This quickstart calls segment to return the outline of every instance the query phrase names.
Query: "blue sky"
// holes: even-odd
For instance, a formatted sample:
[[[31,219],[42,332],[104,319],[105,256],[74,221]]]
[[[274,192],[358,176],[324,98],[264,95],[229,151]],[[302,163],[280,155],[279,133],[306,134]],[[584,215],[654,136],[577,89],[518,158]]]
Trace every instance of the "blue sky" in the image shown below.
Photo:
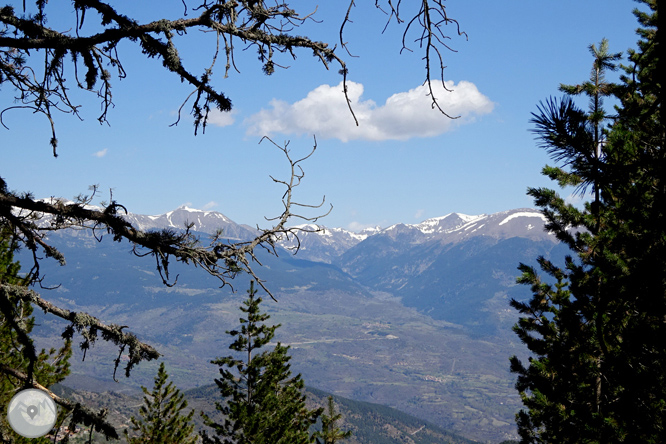
[[[587,46],[608,37],[613,53],[635,47],[637,23],[631,12],[638,4],[628,0],[540,2],[534,1],[446,1],[448,15],[456,19],[470,38],[458,37],[450,25],[450,45],[459,52],[443,52],[447,67],[443,75],[454,91],[438,95],[443,108],[462,117],[454,122],[430,109],[421,89],[426,70],[417,44],[410,45],[414,52],[399,51],[403,28],[394,23],[382,34],[386,18],[370,1],[358,1],[344,35],[355,58],[346,56],[355,111],[362,119],[358,129],[345,107],[336,66],[328,72],[306,51],[297,52],[298,59],[280,58],[276,62],[291,66],[265,77],[253,50],[236,52],[236,63],[241,72],[224,77],[224,60],[218,62],[214,85],[233,99],[233,113],[215,116],[204,134],[194,136],[191,117],[185,114],[177,127],[169,127],[190,89],[161,67],[161,61],[146,59],[133,43],[120,47],[127,78],[113,82],[115,108],[108,115],[110,126],[98,124],[99,105],[90,94],[75,94],[82,106],[83,122],[69,115],[56,116],[60,157],[51,157],[49,122],[27,110],[10,110],[2,117],[9,130],[0,127],[0,174],[15,191],[30,191],[37,197],[75,197],[93,184],[100,184],[100,200],[108,200],[110,188],[114,198],[134,213],[161,214],[182,205],[219,211],[239,223],[267,225],[262,219],[280,214],[282,189],[268,177],[288,178],[288,166],[281,152],[268,143],[258,143],[263,135],[270,135],[280,145],[289,139],[293,157],[307,155],[317,135],[318,150],[303,165],[306,174],[295,200],[308,204],[319,204],[323,195],[335,208],[320,224],[357,230],[367,226],[415,223],[451,212],[481,214],[534,205],[525,192],[527,187],[551,185],[539,172],[550,159],[536,145],[528,122],[539,101],[557,94],[558,84],[585,82],[592,62]],[[346,2],[322,1],[315,16],[323,23],[311,23],[297,32],[336,44]],[[191,32],[181,41],[180,55],[197,74],[210,62],[215,43],[213,35]],[[119,7],[119,11],[149,21],[182,13],[181,0],[163,0],[156,9],[141,1],[137,11]],[[51,11],[50,24],[60,30],[72,27],[69,16]],[[3,105],[11,103],[12,91],[4,85],[0,93]],[[316,2],[297,1],[293,6],[311,9]],[[404,0],[403,13],[407,16],[415,1]]]

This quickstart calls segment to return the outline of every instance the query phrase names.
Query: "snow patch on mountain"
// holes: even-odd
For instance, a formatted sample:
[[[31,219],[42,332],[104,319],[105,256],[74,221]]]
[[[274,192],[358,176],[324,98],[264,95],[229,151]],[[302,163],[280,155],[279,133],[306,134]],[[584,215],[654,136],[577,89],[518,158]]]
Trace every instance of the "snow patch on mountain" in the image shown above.
[[[418,224],[408,226],[418,229],[422,233],[428,235],[439,233],[449,233],[456,230],[467,229],[480,220],[486,217],[486,215],[468,215],[460,213],[449,213],[448,215],[428,219]]]
[[[454,213],[465,222],[469,222],[483,218],[487,216],[485,214],[479,215],[467,215],[459,213]]]
[[[522,217],[537,217],[541,218],[544,222],[548,220],[546,218],[542,213],[538,212],[517,212],[510,215],[501,221],[498,225],[503,225],[511,220],[515,218]]]
[[[413,226],[418,229],[425,234],[431,233],[435,231],[437,225],[443,220],[447,219],[453,213],[449,213],[444,216],[431,218],[424,221]]]
[[[368,228],[363,230],[359,233],[354,232],[340,228],[329,228],[321,225],[309,224],[301,224],[289,227],[297,230],[297,234],[301,237],[305,235],[313,234],[327,238],[331,241],[335,241],[342,237],[355,239],[359,241],[365,240],[370,235],[381,230],[379,227],[373,228]]]
[[[472,232],[475,232],[480,229],[484,227],[486,225],[484,224],[481,225],[475,228]]]
[[[300,233],[315,233],[321,236],[329,237],[333,237],[333,231],[338,232],[345,231],[338,228],[334,228],[330,229],[326,227],[320,225],[314,224],[301,224],[299,225],[295,225],[289,228],[296,229]]]

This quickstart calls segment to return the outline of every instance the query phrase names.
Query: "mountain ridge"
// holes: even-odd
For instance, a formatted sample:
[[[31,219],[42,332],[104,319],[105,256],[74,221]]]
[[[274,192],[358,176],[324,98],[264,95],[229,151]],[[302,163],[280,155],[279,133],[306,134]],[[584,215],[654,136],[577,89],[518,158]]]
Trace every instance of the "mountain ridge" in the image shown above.
[[[282,235],[277,237],[277,244],[287,250],[299,249],[299,256],[304,259],[321,262],[332,263],[345,252],[372,237],[385,236],[392,238],[399,236],[409,236],[412,244],[421,244],[436,240],[443,244],[460,242],[476,236],[487,236],[498,239],[512,237],[527,237],[534,240],[549,240],[555,244],[556,240],[553,234],[544,231],[545,217],[540,211],[530,208],[519,208],[490,214],[470,215],[452,212],[442,216],[430,218],[415,224],[398,223],[385,228],[377,227],[369,228],[356,232],[336,227],[330,227],[320,224],[303,224],[291,226],[297,234],[298,239],[293,235]],[[239,241],[249,240],[258,234],[258,230],[247,225],[237,223],[220,212],[194,209],[187,206],[181,206],[176,209],[159,215],[145,215],[130,213],[123,217],[140,230],[161,229],[182,229],[191,224],[191,230],[208,234],[222,230],[224,239]]]

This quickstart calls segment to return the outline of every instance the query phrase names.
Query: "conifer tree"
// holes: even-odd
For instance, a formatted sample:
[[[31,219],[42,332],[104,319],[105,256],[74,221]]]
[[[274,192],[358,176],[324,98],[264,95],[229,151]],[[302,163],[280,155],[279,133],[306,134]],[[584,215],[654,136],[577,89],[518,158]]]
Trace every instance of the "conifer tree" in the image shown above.
[[[192,420],[194,410],[185,416],[180,413],[187,408],[187,402],[180,391],[170,380],[167,384],[168,376],[163,361],[155,378],[153,391],[149,393],[147,388],[142,387],[144,394],[144,403],[139,412],[141,418],[130,417],[132,431],[138,436],[130,436],[129,431],[125,429],[125,436],[129,444],[146,444],[150,443],[161,444],[193,444],[197,442],[197,435],[193,433],[194,427]]]
[[[339,441],[350,437],[352,434],[351,430],[345,431],[344,432],[336,426],[336,422],[343,416],[339,413],[336,413],[333,397],[329,395],[328,400],[327,411],[321,415],[321,420],[322,426],[321,431],[315,433],[315,437],[317,438],[317,444],[334,444]]]
[[[620,346],[615,354],[608,357],[615,372],[608,375],[609,383],[622,388],[615,395],[613,402],[617,424],[626,434],[628,442],[666,442],[666,323],[666,167],[663,80],[666,76],[664,11],[659,19],[658,5],[663,5],[663,1],[644,1],[650,8],[649,12],[635,11],[641,26],[638,31],[641,38],[636,51],[629,51],[630,66],[626,66],[617,121],[613,126],[609,139],[606,162],[614,180],[608,184],[610,198],[613,202],[613,213],[608,218],[609,228],[596,237],[596,247],[605,249],[604,264],[608,275],[613,277],[615,299],[612,314],[612,323],[620,326]]]
[[[604,40],[599,48],[591,47],[595,60],[591,82],[577,86],[563,86],[562,90],[570,94],[584,92],[591,97],[591,112],[586,113],[576,107],[571,99],[551,100],[541,108],[533,121],[544,147],[564,168],[546,167],[543,172],[561,186],[574,185],[580,193],[588,186],[593,186],[594,198],[581,210],[567,203],[552,189],[529,189],[548,221],[547,228],[570,247],[576,257],[567,257],[563,269],[539,257],[541,268],[556,284],[544,283],[534,269],[521,264],[522,277],[518,281],[532,286],[533,298],[527,303],[511,302],[524,315],[514,329],[533,354],[527,367],[513,356],[510,367],[518,376],[517,386],[526,408],[516,416],[522,442],[600,442],[666,442],[666,324],[666,224],[664,213],[666,206],[664,128],[662,114],[663,92],[659,79],[666,76],[658,61],[663,38],[658,39],[656,1],[647,0],[651,13],[635,11],[642,26],[638,51],[630,51],[630,63],[620,85],[605,84],[595,73],[617,57],[608,53]],[[622,102],[609,128],[600,126],[605,117],[598,98],[614,93]]]
[[[269,326],[265,323],[270,316],[260,311],[261,298],[257,297],[253,282],[251,280],[248,298],[240,309],[246,316],[240,319],[241,329],[226,332],[235,338],[229,348],[239,354],[241,359],[231,356],[215,359],[212,363],[220,366],[221,379],[215,379],[225,402],[216,404],[217,409],[225,415],[224,423],[218,424],[202,413],[206,425],[214,429],[216,436],[210,437],[205,431],[201,434],[205,443],[244,444],[305,444],[315,442],[309,430],[321,414],[322,409],[310,410],[305,407],[304,383],[300,374],[292,377],[289,362],[291,358],[287,353],[290,348],[278,342],[274,349],[261,351],[273,338],[276,330],[280,325]]]
[[[601,278],[595,265],[602,251],[589,249],[591,235],[596,235],[601,228],[600,173],[604,159],[605,132],[601,126],[607,115],[602,107],[604,97],[616,91],[616,85],[604,82],[605,69],[616,70],[614,63],[621,54],[608,54],[608,43],[605,38],[598,47],[591,45],[590,50],[594,58],[590,79],[581,85],[561,85],[559,89],[570,95],[583,93],[590,98],[589,113],[579,109],[569,95],[561,100],[551,99],[534,115],[535,131],[542,141],[542,145],[554,159],[568,166],[568,170],[558,167],[546,166],[543,173],[563,186],[573,185],[581,195],[591,185],[594,195],[594,201],[583,212],[566,203],[551,190],[532,188],[529,192],[544,209],[549,221],[556,224],[554,231],[560,240],[579,253],[579,262],[567,257],[567,273],[542,258],[538,259],[541,269],[558,282],[553,286],[541,281],[532,267],[520,266],[523,275],[517,282],[531,285],[534,296],[530,304],[512,301],[512,305],[528,317],[521,319],[515,330],[523,342],[541,358],[530,361],[530,370],[514,359],[511,368],[519,374],[518,388],[530,413],[521,412],[518,417],[519,430],[531,440],[576,442],[587,433],[593,438],[598,436],[603,370],[606,321]],[[586,229],[579,237],[570,236],[568,226],[581,226]]]
[[[69,359],[71,355],[70,341],[66,341],[63,347],[58,350],[51,348],[48,353],[44,350],[37,354],[31,339],[29,343],[32,347],[27,347],[17,339],[17,335],[29,336],[35,324],[30,303],[11,297],[0,299],[0,366],[13,368],[24,374],[32,374],[34,378],[47,387],[63,380],[69,373]],[[0,372],[0,443],[46,443],[52,441],[47,437],[32,439],[24,438],[13,432],[7,421],[7,408],[12,397],[25,386],[24,382],[8,374]],[[0,226],[0,287],[0,291],[4,291],[4,285],[26,286],[30,284],[31,275],[20,276],[20,263],[12,257],[17,248],[16,240],[8,228]],[[61,423],[66,411],[61,408],[57,424]]]

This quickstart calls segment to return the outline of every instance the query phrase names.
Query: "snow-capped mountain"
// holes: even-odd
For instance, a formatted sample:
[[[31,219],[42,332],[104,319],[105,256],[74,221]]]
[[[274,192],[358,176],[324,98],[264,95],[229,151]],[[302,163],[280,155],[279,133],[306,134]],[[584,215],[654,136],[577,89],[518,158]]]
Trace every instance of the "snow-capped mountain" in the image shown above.
[[[545,216],[536,209],[522,208],[492,214],[470,215],[459,213],[450,213],[443,216],[428,219],[416,224],[396,224],[385,228],[375,227],[356,232],[340,228],[332,228],[317,224],[307,224],[291,226],[296,230],[298,238],[293,235],[283,236],[276,243],[286,249],[292,251],[298,246],[298,258],[308,260],[327,263],[337,263],[339,258],[348,251],[372,238],[388,238],[393,248],[404,249],[412,245],[426,244],[436,241],[442,244],[454,244],[480,236],[495,239],[506,239],[516,237],[538,241],[547,240],[557,242],[554,235],[544,230]],[[136,228],[142,230],[176,229],[181,230],[192,223],[191,230],[201,233],[212,234],[222,229],[224,239],[232,241],[249,241],[259,233],[256,228],[236,223],[220,212],[199,210],[183,205],[169,212],[158,215],[146,215],[130,213],[124,217]],[[73,231],[73,236],[81,234]]]
[[[373,235],[381,231],[380,227],[373,228],[369,228],[357,233],[340,228],[328,228],[320,225],[310,224],[297,225],[292,227],[296,229],[298,239],[294,236],[284,237],[279,240],[278,244],[285,248],[293,251],[297,247],[299,247],[298,254],[299,258],[321,262],[331,263],[334,258],[339,256],[349,249]]]
[[[160,215],[143,215],[131,213],[124,217],[136,228],[142,230],[164,229],[168,228],[179,229],[184,229],[188,224],[193,224],[191,230],[203,233],[212,234],[219,230],[223,230],[223,238],[234,240],[247,240],[253,238],[258,231],[249,226],[238,224],[231,220],[221,213],[214,211],[206,211],[190,208],[186,206],[181,206],[174,210]]]
[[[458,213],[453,213],[442,217],[432,218],[418,224],[408,226],[418,230],[425,235],[425,239],[438,239],[445,243],[454,243],[477,236],[488,236],[494,238],[500,238],[523,237],[533,239],[550,239],[555,242],[555,236],[544,231],[545,217],[539,210],[524,208],[500,212],[488,215],[484,214],[472,216]]]
[[[544,230],[545,217],[536,209],[522,208],[492,214],[470,215],[458,213],[450,213],[440,217],[431,218],[416,224],[396,224],[386,228],[374,227],[358,232],[315,224],[294,225],[299,239],[292,235],[279,238],[277,244],[290,251],[299,245],[298,258],[320,262],[331,263],[346,252],[371,237],[386,237],[406,245],[422,244],[437,241],[443,244],[457,243],[478,236],[500,239],[519,237],[535,240],[549,240],[556,243],[555,237]],[[199,232],[211,234],[219,229],[223,229],[223,237],[232,240],[249,240],[257,234],[257,230],[247,225],[238,224],[219,212],[199,210],[182,206],[174,210],[160,215],[141,215],[131,213],[125,218],[137,228],[143,230],[172,228],[177,229],[184,229],[187,224],[193,224],[192,230]]]
[[[199,210],[183,205],[174,210],[158,215],[147,215],[132,213],[124,214],[120,211],[119,214],[136,228],[143,231],[168,229],[183,230],[192,223],[191,231],[209,234],[213,234],[221,229],[223,234],[222,238],[234,241],[243,241],[253,239],[257,234],[257,230],[247,225],[238,224],[219,212]],[[66,205],[75,203],[74,201],[58,198],[39,199],[50,204],[61,203]],[[68,230],[67,235],[75,237],[88,235],[88,231]],[[51,222],[51,216],[46,215],[37,223],[42,226],[48,226]],[[103,207],[92,205],[85,205],[84,208],[92,210],[103,211]]]
[[[459,213],[452,213],[439,217],[431,218],[417,224],[397,224],[380,231],[380,233],[390,235],[395,231],[405,234],[411,232],[413,237],[420,242],[429,241],[433,239],[438,239],[445,243],[453,243],[477,236],[489,236],[495,238],[521,237],[546,239],[549,235],[543,231],[545,221],[545,217],[539,210],[524,208],[495,213],[488,215],[467,215]]]
[[[213,234],[219,229],[223,229],[223,238],[233,240],[249,240],[258,234],[257,230],[247,225],[238,224],[219,212],[198,210],[186,206],[182,206],[172,211],[158,215],[143,215],[131,213],[124,217],[136,228],[141,230],[170,229],[183,229],[189,224],[193,224],[192,230],[202,233]],[[312,224],[292,225],[298,236],[298,241],[294,235],[282,236],[277,243],[282,247],[291,251],[300,244],[298,258],[322,262],[331,263],[333,258],[338,256],[368,237],[382,231],[379,227],[369,228],[357,233],[339,228],[329,228],[319,225]]]
[[[471,216],[453,213],[412,225],[398,224],[387,228],[352,247],[332,262],[363,285],[400,297],[404,305],[412,306],[434,318],[458,322],[483,330],[487,327],[477,323],[478,319],[499,307],[505,307],[509,298],[524,298],[524,288],[515,285],[515,279],[520,274],[517,268],[519,263],[534,263],[536,257],[554,258],[557,263],[567,252],[566,246],[558,242],[555,236],[544,229],[545,217],[538,211],[531,209],[518,209],[486,215]]]
[[[414,307],[434,318],[457,323],[477,330],[477,319],[495,311],[487,300],[501,293],[502,298],[520,297],[515,285],[518,263],[534,263],[536,257],[564,257],[568,249],[544,229],[545,218],[538,210],[522,208],[492,214],[470,215],[455,213],[428,219],[416,224],[398,224],[385,228],[375,228],[356,233],[343,229],[310,224],[295,226],[301,246],[295,259],[283,250],[271,265],[261,271],[280,290],[292,288],[337,288],[359,286],[399,297],[404,305]],[[219,212],[198,210],[183,206],[161,215],[126,215],[127,220],[141,230],[184,229],[190,223],[195,232],[211,234],[222,228],[224,237],[232,242],[250,240],[258,232],[247,225],[238,224]],[[89,232],[83,229],[51,234],[54,243],[65,242],[67,253],[74,262],[80,252],[105,247]],[[276,243],[286,249],[299,245],[294,236],[285,237]],[[306,274],[292,272],[299,267],[309,270]],[[86,259],[76,263],[87,264]],[[498,306],[505,304],[498,300]]]
[[[330,263],[337,257],[371,237],[386,237],[409,245],[426,243],[436,240],[443,244],[457,243],[480,235],[496,239],[519,237],[535,240],[549,240],[556,243],[556,237],[544,230],[545,218],[542,213],[535,209],[523,208],[486,215],[468,215],[457,213],[452,213],[439,217],[431,218],[417,224],[396,224],[386,228],[372,228],[356,233],[339,228],[330,228],[320,225],[309,224],[297,226],[300,230],[298,235],[301,247],[298,254],[300,258]],[[293,237],[288,240],[283,240],[278,243],[284,247],[295,247],[297,242]]]

